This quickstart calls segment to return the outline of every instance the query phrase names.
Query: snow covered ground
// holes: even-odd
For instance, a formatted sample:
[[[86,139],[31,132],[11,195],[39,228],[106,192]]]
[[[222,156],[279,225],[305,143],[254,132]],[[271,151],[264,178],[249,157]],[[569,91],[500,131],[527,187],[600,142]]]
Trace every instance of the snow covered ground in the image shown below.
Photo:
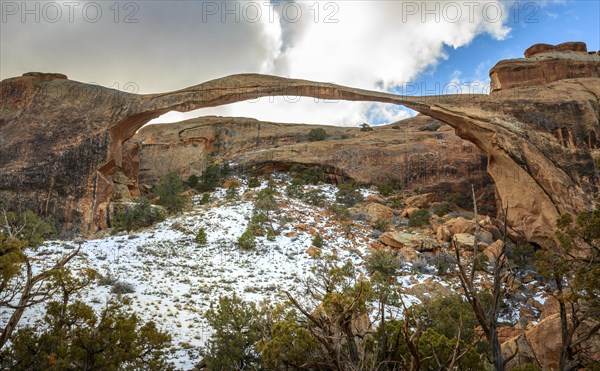
[[[313,233],[320,232],[325,241],[324,252],[336,250],[341,260],[351,259],[359,268],[368,252],[369,228],[355,230],[351,241],[342,229],[332,223],[325,210],[284,197],[284,180],[281,184],[279,201],[285,201],[285,205],[275,216],[275,228],[282,230],[275,241],[267,241],[266,237],[258,237],[256,250],[244,251],[237,246],[237,240],[246,228],[254,209],[252,200],[224,201],[225,190],[220,189],[213,193],[211,205],[202,206],[197,204],[190,210],[140,232],[85,241],[81,247],[81,254],[69,265],[73,269],[90,266],[104,276],[134,286],[135,292],[126,295],[133,301],[132,309],[145,320],[154,320],[160,328],[172,333],[174,346],[172,358],[178,368],[190,370],[198,359],[198,350],[212,334],[204,316],[205,310],[221,296],[235,293],[247,300],[273,302],[281,299],[281,289],[301,295],[303,278],[308,274],[314,261],[305,251],[312,245]],[[61,256],[69,253],[78,246],[74,241],[49,241],[32,252],[35,270],[49,266]],[[110,286],[94,285],[82,293],[82,299],[100,310],[113,295]],[[41,323],[45,309],[42,304],[25,310],[20,326],[35,326]],[[200,226],[206,229],[208,244],[201,247],[193,241]],[[329,200],[334,198],[335,186],[323,185],[321,189]],[[0,320],[7,321],[7,313],[0,313]],[[248,188],[242,185],[240,195]]]
[[[350,259],[361,271],[369,250],[371,227],[358,223],[349,238],[339,224],[332,222],[332,216],[325,210],[285,197],[286,176],[279,176],[277,180],[281,208],[274,218],[275,228],[281,232],[274,241],[267,241],[266,237],[258,237],[256,249],[247,252],[237,247],[237,240],[245,229],[253,213],[253,201],[247,197],[240,196],[237,201],[224,201],[225,190],[219,189],[211,195],[211,205],[199,205],[196,198],[194,208],[140,232],[85,241],[81,247],[82,253],[70,264],[71,268],[92,267],[105,277],[132,285],[136,291],[127,295],[133,302],[132,308],[144,321],[154,320],[162,330],[167,330],[173,337],[172,360],[179,369],[191,369],[199,359],[198,351],[212,334],[204,316],[205,311],[221,296],[235,293],[247,300],[275,302],[282,299],[281,289],[302,296],[302,281],[309,273],[314,261],[306,252],[312,244],[313,235],[318,232],[326,242],[323,248],[325,253],[335,250],[342,261]],[[48,266],[59,257],[72,251],[78,245],[71,241],[50,241],[33,251],[36,267]],[[100,310],[113,295],[110,286],[94,285],[82,293],[82,299]],[[42,304],[26,310],[20,326],[34,326],[41,323],[45,309]],[[401,277],[404,288],[429,278],[441,281],[438,276],[418,275]],[[206,229],[208,244],[201,247],[193,241],[200,226]],[[334,199],[335,186],[324,185],[319,187],[330,200]],[[406,296],[406,303],[416,302],[417,298]],[[0,320],[6,321],[7,313],[0,313]],[[249,189],[243,184],[240,195]]]

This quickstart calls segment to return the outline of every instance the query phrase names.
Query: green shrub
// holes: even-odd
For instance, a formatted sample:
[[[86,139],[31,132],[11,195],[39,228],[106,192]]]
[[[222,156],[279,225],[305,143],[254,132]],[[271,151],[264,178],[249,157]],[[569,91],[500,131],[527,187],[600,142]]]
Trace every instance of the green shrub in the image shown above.
[[[445,196],[445,199],[449,202],[453,203],[462,208],[465,209],[469,210],[473,208],[472,197],[472,196],[465,195],[458,193],[453,193]]]
[[[304,197],[304,192],[303,188],[301,184],[294,184],[294,182],[291,183],[293,184],[289,184],[286,188],[286,195],[289,197],[297,199],[303,199]]]
[[[373,250],[366,264],[366,268],[369,274],[373,275],[377,273],[383,277],[383,278],[388,279],[399,275],[403,264],[402,258],[401,258],[389,251],[381,251]]]
[[[454,267],[454,261],[453,257],[446,253],[442,252],[438,255],[429,257],[426,255],[428,264],[433,265],[437,270],[438,276],[442,276],[448,273],[450,269]]]
[[[361,129],[362,132],[366,132],[373,131],[373,129],[369,124],[365,123],[364,123],[360,125]]]
[[[159,197],[158,204],[163,206],[170,212],[180,212],[186,204],[187,198],[181,194],[184,190],[184,184],[176,173],[169,173],[161,179],[160,183],[156,188],[156,193]]]
[[[419,227],[427,225],[431,224],[430,223],[430,219],[431,215],[429,211],[425,209],[420,209],[410,213],[409,217],[409,221],[408,225],[411,227]]]
[[[270,212],[275,211],[279,209],[279,205],[275,198],[275,190],[271,188],[267,187],[259,192],[257,196],[257,199],[255,203],[255,207],[260,210],[266,212],[267,218]]]
[[[312,243],[312,245],[318,248],[322,248],[323,246],[323,241],[324,243],[322,236],[319,234],[318,234],[313,238]]]
[[[201,192],[211,192],[215,190],[220,185],[223,178],[226,177],[230,170],[228,166],[221,167],[213,164],[208,166],[202,174],[200,178],[200,181],[197,186],[197,190]]]
[[[41,218],[32,211],[28,210],[18,213],[1,209],[2,220],[0,223],[0,233],[25,242],[28,247],[35,247],[40,245],[47,239],[57,235],[57,231],[56,222],[48,218]],[[0,200],[0,209],[5,204]],[[3,252],[0,249],[0,258]]]
[[[326,199],[324,194],[318,189],[314,189],[305,193],[303,199],[305,202],[311,205],[319,207],[323,207],[326,203]]]
[[[276,234],[274,230],[275,229],[269,228],[267,235],[267,240],[272,242],[276,240]]]
[[[246,230],[250,230],[255,237],[264,236],[266,232],[264,225],[268,223],[269,221],[268,217],[262,212],[257,213],[255,212],[250,221]]]
[[[346,206],[337,204],[333,204],[329,206],[329,211],[335,214],[338,219],[344,221],[342,220],[347,220],[350,216],[349,210]]]
[[[529,244],[523,245],[518,245],[513,248],[509,250],[509,256],[514,262],[517,267],[521,268],[525,268],[529,266],[533,265],[534,261],[535,254],[535,250],[533,246]]]
[[[248,187],[251,188],[255,188],[260,187],[261,183],[258,177],[253,177],[249,180],[248,184]]]
[[[437,122],[433,122],[433,123],[421,126],[419,129],[419,131],[427,131],[436,132],[442,125],[441,123]]]
[[[452,211],[453,209],[450,203],[446,202],[442,202],[444,203],[441,203],[434,208],[434,213],[440,217],[445,215]]]
[[[202,351],[203,362],[212,370],[260,370],[260,358],[256,351],[256,344],[261,338],[261,329],[259,319],[259,312],[254,303],[244,301],[235,295],[231,297],[220,297],[216,306],[212,305],[206,313],[206,318],[209,324],[215,331],[211,339],[207,341],[206,349]]]
[[[338,185],[338,190],[336,196],[336,202],[343,204],[348,207],[354,206],[364,200],[364,198],[361,193],[357,189],[357,185],[352,182],[343,183]]]
[[[205,205],[209,203],[210,201],[210,194],[208,193],[204,193],[202,197],[199,202],[201,205]]]
[[[160,221],[164,220],[164,215],[160,210],[152,206],[148,200],[144,198],[138,198],[132,208],[118,211],[112,219],[112,227],[117,231],[133,231],[141,228],[148,227]]]
[[[238,196],[238,186],[235,184],[231,184],[228,188],[226,192],[225,198],[228,200],[235,200]]]
[[[195,237],[195,242],[199,245],[206,245],[207,243],[207,235],[205,229],[201,227],[198,231]]]
[[[390,207],[394,209],[401,209],[405,207],[406,206],[404,202],[401,197],[395,197],[397,198],[392,198],[390,201]]]
[[[379,193],[383,196],[387,196],[391,194],[393,190],[389,184],[390,183],[385,182],[378,185],[378,189]]]
[[[387,220],[378,220],[373,226],[374,229],[382,232],[386,232],[389,228],[390,224]]]
[[[302,185],[311,184],[318,184],[324,181],[325,177],[323,169],[317,166],[309,167],[299,164],[295,164],[291,166],[290,171],[294,179],[293,178],[292,184]]]
[[[318,141],[322,141],[326,139],[327,135],[326,131],[322,128],[314,128],[316,129],[311,129],[308,135],[309,141],[313,142]]]
[[[11,348],[0,357],[0,369],[37,370],[54,370],[61,369],[84,370],[174,370],[174,365],[169,362],[168,350],[172,347],[171,337],[168,333],[160,331],[154,322],[143,322],[137,315],[132,313],[129,301],[121,299],[104,304],[99,314],[92,307],[81,301],[63,303],[58,301],[48,303],[42,325],[34,327],[22,327],[11,339]]]
[[[200,178],[196,175],[194,174],[190,176],[186,182],[186,185],[190,188],[195,189],[198,187],[199,181]]]
[[[256,246],[256,241],[255,236],[252,230],[250,229],[246,229],[246,231],[239,237],[238,242],[239,247],[245,250],[251,250],[255,248]]]
[[[398,192],[402,190],[402,185],[400,181],[396,179],[391,179],[381,183],[378,185],[378,189],[379,193],[383,196],[388,196],[394,193]]]
[[[476,257],[474,261],[476,271],[483,271],[487,268],[486,267],[489,262],[489,260],[488,256],[482,253],[481,253],[476,256]]]

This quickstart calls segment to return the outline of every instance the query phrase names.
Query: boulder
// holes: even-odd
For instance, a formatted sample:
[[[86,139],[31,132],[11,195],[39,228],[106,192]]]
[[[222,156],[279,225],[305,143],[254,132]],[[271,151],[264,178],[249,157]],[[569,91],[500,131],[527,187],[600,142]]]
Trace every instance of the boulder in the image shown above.
[[[118,184],[122,184],[128,186],[135,186],[135,185],[132,180],[125,175],[122,171],[116,171],[111,177],[114,183]]]
[[[520,335],[525,332],[525,330],[520,328],[506,326],[504,327],[500,327],[497,329],[499,341],[501,344],[507,341],[508,340]]]
[[[449,231],[453,235],[463,233],[475,234],[476,226],[474,221],[466,219],[462,217],[451,219],[445,222],[444,225]]]
[[[380,221],[391,221],[394,216],[392,209],[384,205],[377,203],[367,202],[356,206],[349,209],[351,216],[357,217],[357,216],[364,216],[365,220],[372,223]],[[359,220],[364,218],[360,217]]]
[[[413,196],[408,198],[405,200],[405,204],[410,207],[417,208],[427,208],[434,202],[436,198],[435,194],[431,193],[425,193],[427,194],[422,194]]]
[[[548,295],[542,306],[540,314],[540,320],[542,320],[552,316],[553,315],[558,314],[560,310],[560,304],[558,300],[553,296],[552,295]]]
[[[408,218],[410,215],[412,213],[419,210],[419,208],[415,207],[406,207],[401,214],[401,218]]]
[[[448,242],[451,240],[452,236],[451,232],[449,230],[446,226],[440,226],[437,228],[436,235],[436,239],[441,242]]]
[[[491,262],[495,261],[500,255],[504,246],[504,242],[501,240],[497,240],[489,246],[483,251],[483,254],[487,256],[488,260]]]
[[[420,252],[426,251],[430,251],[440,246],[439,243],[435,240],[427,236],[413,234],[402,232],[385,232],[379,239],[380,242],[387,246],[397,249],[401,249],[405,247],[408,247]]]
[[[387,205],[388,202],[382,197],[377,195],[375,195],[371,194],[367,196],[366,201],[371,203],[375,203],[383,205]]]
[[[467,233],[458,233],[454,235],[453,234],[452,241],[455,242],[459,247],[460,248],[465,249],[472,248],[475,240],[475,236],[472,235]]]
[[[126,201],[132,201],[132,198],[131,193],[127,185],[116,183],[113,187],[112,200],[121,202]]]
[[[502,343],[502,350],[505,357],[512,355],[518,348],[518,354],[507,365],[508,370],[521,364],[533,362],[538,363],[541,368],[545,370],[557,370],[559,367],[561,343],[561,321],[558,313],[544,319],[521,334]],[[596,334],[586,341],[582,343],[582,348],[586,349],[593,360],[600,361],[600,334]],[[587,329],[597,323],[588,320],[580,325],[581,330]]]

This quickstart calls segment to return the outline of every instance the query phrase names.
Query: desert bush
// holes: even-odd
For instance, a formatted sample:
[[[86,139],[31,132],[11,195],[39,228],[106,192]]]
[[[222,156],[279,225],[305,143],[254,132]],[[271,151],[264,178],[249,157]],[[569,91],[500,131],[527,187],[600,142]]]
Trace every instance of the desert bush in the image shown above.
[[[231,169],[227,163],[222,166],[212,164],[207,167],[200,177],[199,182],[196,189],[201,192],[210,192],[215,191],[217,187],[221,184],[222,180],[228,176],[231,172]]]
[[[426,260],[428,264],[434,266],[437,270],[437,275],[440,276],[446,275],[453,266],[455,265],[454,260],[449,254],[442,252],[438,255],[426,255]]]
[[[198,186],[200,178],[196,175],[194,174],[190,176],[186,182],[186,184],[188,187],[192,189],[196,189]]]
[[[388,182],[383,182],[385,183],[381,183],[378,185],[378,189],[379,193],[383,196],[387,196],[391,194],[393,192],[392,188]]]
[[[357,189],[357,184],[352,182],[343,183],[338,185],[338,190],[336,196],[336,201],[348,207],[352,207],[359,203],[364,201],[364,197],[362,195]]]
[[[311,129],[308,135],[309,141],[313,142],[318,141],[322,141],[326,139],[327,135],[325,129],[321,128],[314,128],[316,129]]]
[[[159,330],[154,322],[141,322],[137,315],[131,313],[127,310],[130,303],[123,299],[107,303],[100,313],[96,313],[91,306],[79,300],[72,303],[52,302],[48,304],[42,325],[35,328],[27,327],[20,329],[13,338],[10,350],[5,348],[0,360],[0,369],[27,370],[61,370],[65,369],[82,370],[173,370],[174,366],[167,359],[168,350],[171,345],[171,335]]]
[[[410,213],[409,218],[409,224],[407,224],[411,227],[419,227],[427,225],[431,224],[430,223],[430,219],[431,215],[429,211],[425,209],[420,209]]]
[[[184,190],[184,184],[176,173],[169,173],[161,179],[160,183],[156,188],[156,193],[159,197],[158,204],[163,206],[170,212],[180,212],[186,204],[187,198],[181,194]]]
[[[248,187],[251,188],[255,188],[260,187],[261,183],[258,177],[253,177],[249,180],[248,184]]]
[[[373,129],[369,124],[365,123],[364,123],[360,125],[361,129],[362,132],[366,132],[373,131]]]
[[[0,213],[1,211],[0,233],[22,241],[29,247],[35,247],[40,245],[46,239],[57,236],[57,228],[56,221],[49,218],[44,218],[40,217],[30,210],[27,210],[20,213],[4,210],[4,204],[0,199]]]
[[[321,248],[323,247],[323,243],[324,243],[322,236],[320,234],[316,234],[318,235],[315,235],[312,241],[312,245],[316,247]]]
[[[245,250],[251,250],[255,248],[256,246],[256,239],[254,234],[252,230],[250,229],[246,229],[246,231],[239,237],[238,242],[239,247]]]
[[[464,195],[459,193],[450,193],[452,194],[448,194],[443,197],[446,201],[453,203],[460,207],[464,209],[469,210],[473,209],[473,207],[472,196],[468,195]]]
[[[319,167],[310,167],[303,171],[299,174],[300,179],[305,183],[303,184],[318,184],[323,181],[325,180],[325,178],[323,170]]]
[[[517,245],[509,249],[508,250],[508,257],[513,260],[516,266],[520,268],[525,268],[534,264],[535,252],[535,248],[529,244],[523,245]]]
[[[440,217],[445,215],[452,211],[453,209],[451,204],[447,202],[442,202],[435,207],[433,211],[436,215],[440,216]]]
[[[390,223],[386,220],[380,220],[375,223],[374,222],[373,228],[381,232],[385,232],[389,229]]]
[[[133,231],[141,228],[148,227],[160,221],[164,220],[164,214],[157,208],[152,206],[148,200],[144,198],[138,198],[132,208],[122,210],[116,213],[112,220],[112,227],[117,231]]]
[[[254,303],[245,301],[234,295],[230,297],[220,297],[217,305],[212,305],[206,313],[206,318],[215,332],[213,336],[207,343],[206,349],[202,351],[203,361],[212,370],[227,370],[260,369],[260,359],[255,349],[256,343],[260,340],[259,313]]]
[[[388,196],[394,193],[398,192],[402,190],[402,186],[401,182],[397,179],[390,179],[386,181],[379,184],[377,185],[379,193],[383,196]]]
[[[207,243],[207,235],[205,229],[201,227],[198,231],[195,237],[195,242],[199,245],[206,245]]]
[[[329,206],[329,211],[335,214],[338,219],[343,221],[349,219],[350,215],[348,208],[344,205],[339,205],[341,204],[334,203]]]
[[[121,281],[117,281],[112,284],[112,287],[111,292],[117,294],[130,294],[135,292],[135,286],[132,284],[128,282]]]
[[[274,230],[275,229],[269,228],[267,235],[267,240],[272,242],[276,240],[276,234]]]
[[[201,206],[202,205],[205,205],[209,203],[210,201],[210,194],[208,193],[204,193],[202,197],[199,202]]]
[[[293,180],[292,183],[287,186],[286,189],[286,195],[289,197],[297,199],[302,199],[304,196],[304,191],[302,185],[298,183],[294,184]]]
[[[326,201],[327,201],[323,192],[318,189],[314,189],[305,193],[303,199],[305,202],[311,205],[319,207],[323,207],[326,203]]]
[[[225,198],[230,201],[235,200],[238,196],[238,188],[237,184],[231,184],[227,189],[226,193]]]
[[[411,272],[411,273],[416,274],[431,274],[432,272],[430,268],[425,261],[416,261],[412,263]]]

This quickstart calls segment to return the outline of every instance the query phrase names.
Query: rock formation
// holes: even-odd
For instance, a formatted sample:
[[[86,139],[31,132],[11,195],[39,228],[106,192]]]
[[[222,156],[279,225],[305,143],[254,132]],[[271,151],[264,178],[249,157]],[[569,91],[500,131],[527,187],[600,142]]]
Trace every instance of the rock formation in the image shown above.
[[[332,180],[339,181],[349,179],[366,184],[376,184],[393,179],[402,183],[404,189],[416,188],[442,191],[445,183],[448,191],[457,191],[475,182],[478,186],[488,181],[486,171],[487,157],[478,150],[476,146],[457,137],[451,128],[425,116],[418,116],[394,124],[376,128],[369,132],[361,132],[359,128],[272,123],[243,118],[203,117],[178,123],[145,126],[123,146],[123,167],[127,176],[141,184],[155,184],[165,173],[176,172],[184,179],[193,174],[200,175],[210,163],[226,161],[235,165],[240,169],[262,171],[285,170],[293,164],[319,165]],[[327,138],[322,141],[309,142],[308,133],[314,128],[321,128],[327,132]]]
[[[560,213],[574,213],[588,208],[598,202],[599,181],[592,154],[597,152],[600,133],[599,114],[600,81],[598,74],[600,55],[563,47],[549,51],[541,48],[529,58],[501,62],[490,71],[494,89],[490,95],[471,95],[410,97],[314,82],[251,74],[229,76],[170,93],[146,95],[137,95],[68,80],[63,75],[32,73],[0,82],[0,169],[0,195],[14,208],[31,208],[54,216],[87,234],[95,230],[104,212],[98,207],[111,198],[114,186],[113,175],[124,170],[123,145],[147,122],[171,110],[187,111],[267,96],[285,95],[357,101],[370,101],[403,105],[452,126],[460,137],[473,143],[488,156],[488,171],[495,182],[499,201],[509,205],[508,219],[513,228],[523,233],[530,241],[542,244],[551,236],[556,218]],[[541,74],[550,78],[537,78]]]

